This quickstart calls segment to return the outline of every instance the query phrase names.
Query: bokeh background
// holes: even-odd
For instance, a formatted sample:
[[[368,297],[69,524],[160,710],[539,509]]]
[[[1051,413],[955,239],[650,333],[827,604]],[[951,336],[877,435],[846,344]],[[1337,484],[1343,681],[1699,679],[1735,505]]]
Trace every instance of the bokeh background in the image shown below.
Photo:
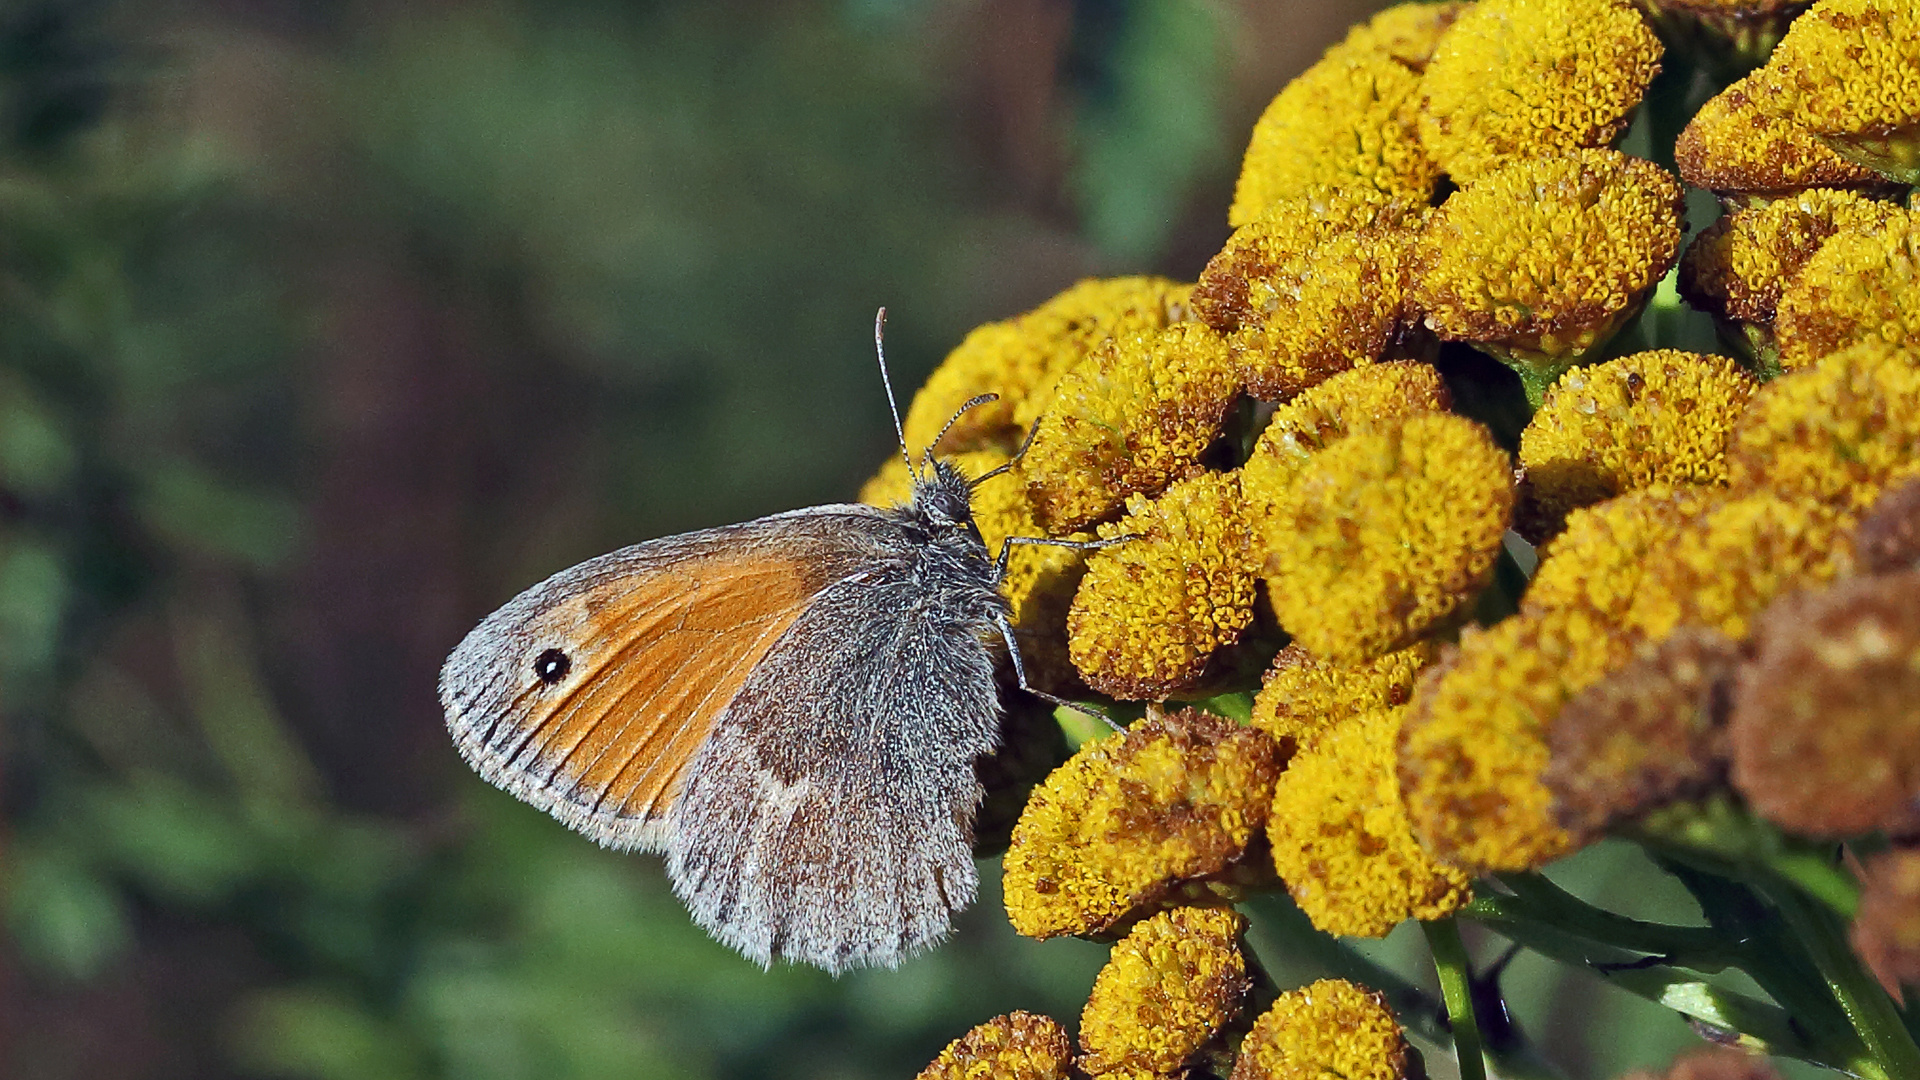
[[[1191,279],[1218,245],[1243,137],[1266,99],[1375,5],[1365,0],[440,0],[5,0],[0,3],[0,708],[0,1075],[32,1079],[907,1077],[968,1025],[1015,1006],[1075,1017],[1104,948],[1014,940],[990,888],[948,947],[893,972],[759,971],[689,925],[653,859],[610,855],[479,782],[449,748],[433,692],[439,661],[473,621],[528,583],[576,560],[634,540],[849,496],[894,446],[868,337],[875,307],[890,307],[889,355],[904,395],[973,324],[1024,310],[1086,274],[1158,272]],[[1689,1037],[1678,1021],[1516,970],[1552,1045],[1597,1069],[1661,1057]],[[1583,874],[1610,879],[1604,849]]]

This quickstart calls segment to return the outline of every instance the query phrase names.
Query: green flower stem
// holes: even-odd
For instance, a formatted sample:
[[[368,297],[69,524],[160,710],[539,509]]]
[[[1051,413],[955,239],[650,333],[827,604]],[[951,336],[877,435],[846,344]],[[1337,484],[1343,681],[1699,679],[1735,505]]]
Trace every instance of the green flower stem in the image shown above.
[[[1370,959],[1317,928],[1283,892],[1255,896],[1242,905],[1254,916],[1255,931],[1290,968],[1295,977],[1344,979],[1382,994],[1403,1028],[1428,1044],[1444,1046],[1452,1042],[1442,1003],[1398,973]],[[1502,1080],[1563,1080],[1564,1073],[1521,1036],[1488,1044],[1483,1050]]]
[[[1461,938],[1456,921],[1452,917],[1422,923],[1446,1004],[1461,1080],[1485,1080],[1486,1073],[1479,1028],[1475,1014],[1471,962]]]
[[[1817,1050],[1802,1038],[1793,1019],[1781,1007],[1710,984],[1694,974],[1685,973],[1632,951],[1584,937],[1533,919],[1525,904],[1507,896],[1488,895],[1477,898],[1460,913],[1493,931],[1545,957],[1582,969],[1617,987],[1671,1009],[1700,1023],[1734,1034],[1742,1045],[1761,1053],[1792,1057],[1829,1068],[1840,1068],[1858,1056],[1848,1052],[1830,1053]]]
[[[1676,808],[1640,821],[1632,837],[1657,855],[1674,859],[1716,875],[1768,889],[1783,879],[1824,904],[1842,918],[1851,918],[1858,905],[1859,883],[1836,861],[1832,844],[1816,844],[1787,835],[1727,799]]]
[[[1847,940],[1845,925],[1835,913],[1789,887],[1768,890],[1768,896],[1810,953],[1828,987],[1874,1060],[1888,1077],[1920,1077],[1920,1051],[1893,1002],[1853,952]]]

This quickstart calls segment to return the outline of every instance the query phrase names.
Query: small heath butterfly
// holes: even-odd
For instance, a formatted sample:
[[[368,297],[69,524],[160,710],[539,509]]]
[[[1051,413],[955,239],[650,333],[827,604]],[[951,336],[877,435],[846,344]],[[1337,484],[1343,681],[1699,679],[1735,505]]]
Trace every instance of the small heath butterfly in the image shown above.
[[[863,965],[891,965],[937,942],[977,893],[971,830],[982,792],[972,765],[996,748],[1000,709],[994,679],[995,649],[1004,641],[1022,686],[1027,685],[1000,588],[1006,559],[991,557],[971,516],[971,482],[929,452],[906,507],[830,504],[640,543],[573,566],[522,592],[471,630],[445,662],[438,689],[454,744],[479,775],[607,847],[662,853],[674,888],[700,926],[763,967],[778,958],[837,971]]]

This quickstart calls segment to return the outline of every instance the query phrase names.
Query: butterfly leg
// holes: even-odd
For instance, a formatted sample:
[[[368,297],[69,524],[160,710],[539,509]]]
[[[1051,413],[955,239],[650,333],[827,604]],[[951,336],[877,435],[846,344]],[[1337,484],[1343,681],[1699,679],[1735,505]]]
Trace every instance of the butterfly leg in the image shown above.
[[[1058,707],[1064,707],[1100,720],[1117,732],[1124,732],[1125,728],[1105,713],[1085,704],[1066,699],[1038,689],[1029,684],[1011,622],[1003,611],[995,615],[999,630],[1008,647],[1017,682],[1021,689]]]
[[[1079,541],[1042,537],[1013,536],[1005,539],[996,561],[996,566],[999,576],[1004,578],[1013,545],[1058,547],[1082,551],[1097,550],[1138,539],[1136,535],[1129,534],[1100,540]]]

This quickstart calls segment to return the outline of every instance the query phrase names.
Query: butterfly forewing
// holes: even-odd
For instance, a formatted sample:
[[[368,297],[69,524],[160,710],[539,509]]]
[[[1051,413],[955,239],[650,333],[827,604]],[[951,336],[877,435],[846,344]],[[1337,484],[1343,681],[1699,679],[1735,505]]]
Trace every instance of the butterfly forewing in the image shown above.
[[[638,544],[574,566],[525,591],[475,628],[451,655],[441,673],[441,698],[459,751],[485,778],[609,847],[657,850],[663,847],[662,823],[677,796],[686,767],[757,664],[825,588],[870,564],[873,554],[835,517],[867,508],[824,507]]]

